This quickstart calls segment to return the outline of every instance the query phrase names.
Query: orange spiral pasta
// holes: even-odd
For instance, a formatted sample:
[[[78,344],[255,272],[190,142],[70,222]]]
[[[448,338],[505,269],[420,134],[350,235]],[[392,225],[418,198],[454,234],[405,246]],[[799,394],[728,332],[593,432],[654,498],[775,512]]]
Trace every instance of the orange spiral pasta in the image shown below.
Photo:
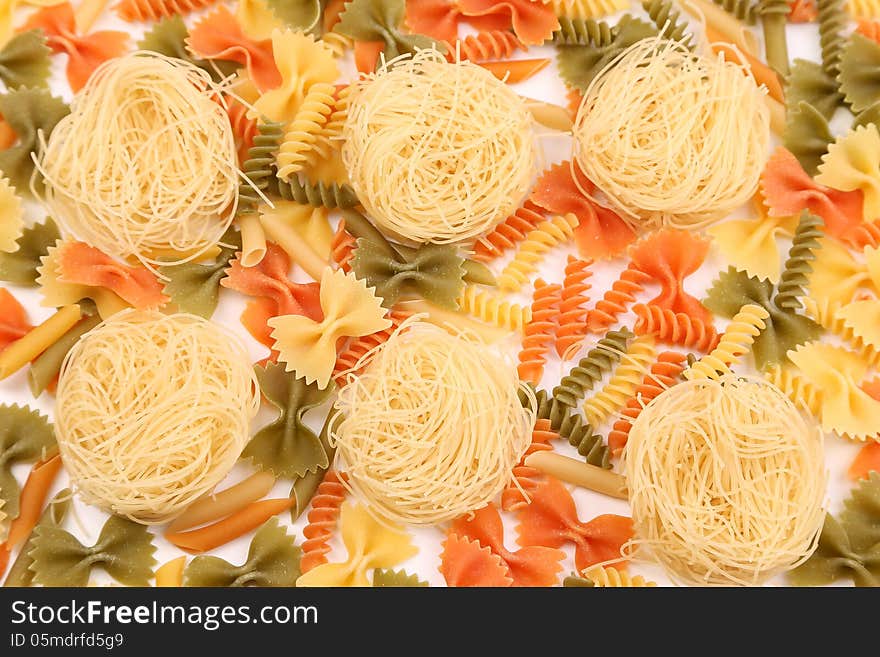
[[[686,357],[678,352],[668,351],[660,354],[655,362],[621,412],[621,418],[615,422],[611,431],[608,435],[608,444],[613,454],[619,455],[625,446],[633,423],[647,404],[664,391],[675,384],[685,367],[686,363]]]
[[[519,464],[512,469],[513,479],[503,491],[501,501],[502,509],[511,512],[521,508],[530,502],[532,493],[544,476],[542,472],[536,468],[525,465],[524,461],[531,454],[542,451],[552,451],[551,441],[559,438],[559,434],[551,429],[550,419],[537,419],[532,434],[532,441]]]
[[[585,338],[587,331],[587,311],[583,306],[590,300],[587,291],[592,287],[586,280],[593,275],[590,269],[594,261],[590,258],[582,259],[570,255],[567,261],[563,286],[561,291],[560,312],[558,320],[559,326],[556,332],[556,353],[563,358],[571,349]]]
[[[604,333],[611,325],[615,323],[619,315],[625,313],[630,305],[636,300],[636,295],[642,292],[646,283],[652,278],[639,270],[631,263],[613,284],[611,288],[605,292],[604,296],[588,314],[587,319],[588,331],[595,333]]]
[[[457,56],[462,60],[477,62],[508,59],[516,50],[527,50],[527,48],[514,33],[506,30],[491,30],[468,36],[463,39],[442,42],[446,47],[446,57],[450,62],[455,61]]]
[[[531,309],[532,320],[524,327],[524,336],[519,357],[518,373],[521,380],[530,382],[537,385],[541,378],[546,361],[545,354],[553,339],[561,296],[561,287],[557,284],[548,284],[538,278],[535,282],[535,287]]]
[[[638,304],[632,308],[638,318],[633,329],[636,335],[653,334],[658,341],[665,342],[708,353],[717,346],[719,339],[717,331],[713,324],[707,324],[701,320],[684,313],[676,313],[670,310],[661,308],[652,304]]]
[[[527,234],[536,228],[545,218],[532,203],[526,202],[525,204],[486,235],[478,240],[474,246],[475,259],[483,262],[491,260],[499,256],[505,251],[512,248],[525,239]]]
[[[345,374],[349,372],[355,374],[359,372],[361,368],[354,369],[363,356],[373,349],[386,342],[391,335],[411,313],[400,311],[392,311],[389,317],[392,323],[388,329],[350,340],[344,350],[338,355],[333,374],[334,381],[339,385],[345,384]]]
[[[312,501],[312,507],[307,517],[308,523],[303,529],[303,535],[306,539],[302,544],[301,572],[306,573],[312,569],[328,561],[326,556],[330,551],[329,539],[335,530],[338,522],[341,507],[346,498],[346,489],[339,474],[333,470],[329,470],[318,487]]]
[[[140,21],[146,22],[159,20],[176,15],[185,15],[213,4],[218,0],[123,0],[115,6],[116,13],[124,20],[131,22]]]
[[[356,239],[345,229],[345,220],[341,219],[333,236],[331,243],[331,260],[342,270],[347,273],[351,270],[351,261],[353,257],[356,244]]]

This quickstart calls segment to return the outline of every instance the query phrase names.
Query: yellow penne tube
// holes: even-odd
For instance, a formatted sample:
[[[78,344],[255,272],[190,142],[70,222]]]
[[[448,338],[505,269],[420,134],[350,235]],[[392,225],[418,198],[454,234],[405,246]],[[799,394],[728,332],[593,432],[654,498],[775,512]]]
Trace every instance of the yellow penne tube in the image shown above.
[[[61,337],[81,319],[81,310],[79,306],[74,304],[60,308],[55,314],[18,340],[9,345],[0,355],[0,380],[7,378],[38,356]]]
[[[299,266],[317,282],[321,279],[323,270],[328,266],[327,262],[318,255],[300,235],[295,229],[276,217],[265,213],[259,219],[267,237],[272,241],[278,244],[289,256],[293,262]]]
[[[251,213],[238,216],[238,224],[241,231],[242,243],[242,254],[240,259],[241,263],[244,267],[252,267],[258,265],[262,260],[266,253],[266,235],[258,215]]]
[[[182,587],[183,573],[186,561],[186,556],[181,556],[166,563],[156,570],[155,576],[156,578],[156,587]]]
[[[752,55],[758,56],[760,51],[758,39],[746,26],[722,8],[709,0],[687,0],[681,4],[684,9],[693,15],[703,17],[708,25],[715,31],[723,36],[736,46]]]
[[[548,451],[540,451],[532,454],[525,459],[525,466],[533,467],[560,480],[619,499],[628,499],[625,477],[617,473],[581,461]]]
[[[220,492],[206,495],[193,503],[177,518],[170,524],[167,531],[174,533],[223,518],[243,508],[249,504],[267,495],[275,484],[276,479],[271,473],[260,471],[235,485]]]
[[[573,124],[569,111],[565,108],[561,106],[529,98],[525,98],[525,105],[532,115],[535,121],[548,128],[563,132],[571,132]]]

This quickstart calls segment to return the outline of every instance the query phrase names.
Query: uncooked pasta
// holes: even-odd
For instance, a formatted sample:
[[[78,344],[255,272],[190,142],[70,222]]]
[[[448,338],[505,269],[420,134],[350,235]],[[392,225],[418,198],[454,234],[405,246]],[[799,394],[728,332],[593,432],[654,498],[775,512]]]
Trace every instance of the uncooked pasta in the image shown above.
[[[608,203],[635,227],[652,227],[663,223],[680,227],[697,227],[717,220],[748,201],[754,193],[768,154],[769,136],[769,114],[763,101],[764,93],[740,65],[725,61],[723,56],[702,56],[691,52],[681,43],[652,37],[635,43],[609,64],[590,84],[580,106],[575,127],[575,158],[585,175],[602,191]]]
[[[178,263],[195,259],[219,241],[235,213],[238,176],[235,140],[227,114],[220,103],[215,102],[219,89],[207,72],[187,62],[142,50],[104,63],[74,99],[70,114],[55,127],[41,153],[37,166],[46,183],[43,203],[64,232],[121,259],[136,259],[151,267],[160,265],[158,254],[179,253]]]
[[[404,322],[385,343],[364,358],[369,361],[362,375],[349,378],[335,405],[338,424],[332,422],[331,441],[337,445],[337,469],[347,472],[346,487],[369,504],[372,511],[387,521],[431,525],[452,519],[488,504],[511,480],[512,470],[529,447],[534,420],[534,393],[517,381],[516,366],[473,336],[454,335],[441,328],[418,320],[418,316]],[[517,397],[521,389],[532,401],[525,409]]]
[[[249,438],[249,424],[259,408],[259,395],[254,373],[243,345],[218,326],[195,315],[128,310],[117,314],[84,336],[66,356],[57,388],[56,434],[63,461],[78,492],[88,502],[146,525],[169,521],[222,480],[232,468]]]
[[[636,535],[628,549],[643,547],[662,564],[672,579],[698,585],[756,585],[803,562],[814,551],[824,517],[825,475],[822,434],[802,416],[777,387],[761,379],[727,375],[716,380],[694,380],[675,385],[650,402],[633,423],[623,456]]]
[[[435,50],[421,50],[412,57],[401,57],[381,66],[377,73],[355,83],[344,128],[342,156],[359,199],[380,228],[390,235],[418,242],[450,243],[470,240],[487,232],[515,210],[528,192],[534,174],[535,148],[531,116],[522,99],[488,71],[468,61],[450,63]]]

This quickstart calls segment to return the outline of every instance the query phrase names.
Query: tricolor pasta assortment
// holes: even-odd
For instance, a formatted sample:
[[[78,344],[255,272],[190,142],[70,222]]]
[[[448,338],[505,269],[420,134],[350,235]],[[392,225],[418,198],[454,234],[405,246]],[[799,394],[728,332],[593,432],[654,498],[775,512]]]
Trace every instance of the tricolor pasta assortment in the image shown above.
[[[871,2],[706,0],[475,1],[357,0],[330,2],[124,0],[105,14],[101,3],[47,1],[14,9],[0,21],[0,374],[7,403],[0,405],[0,576],[7,586],[82,586],[108,578],[128,586],[503,586],[642,587],[668,582],[702,585],[880,583],[876,561],[880,459],[880,34]],[[821,47],[815,62],[798,58],[789,23],[813,23]],[[87,529],[68,520],[71,503],[94,506]],[[235,541],[237,559],[207,554]]]

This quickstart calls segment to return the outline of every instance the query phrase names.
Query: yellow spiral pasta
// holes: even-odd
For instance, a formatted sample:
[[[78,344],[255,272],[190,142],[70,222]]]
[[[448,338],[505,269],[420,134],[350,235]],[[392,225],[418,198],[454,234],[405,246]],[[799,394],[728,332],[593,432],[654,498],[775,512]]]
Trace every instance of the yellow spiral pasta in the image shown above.
[[[460,311],[493,325],[513,331],[522,331],[524,325],[531,321],[531,308],[511,302],[498,295],[472,284],[466,286],[458,300]]]
[[[743,306],[740,310],[732,319],[718,345],[709,353],[683,372],[684,379],[693,380],[702,378],[717,379],[730,373],[730,366],[737,362],[744,354],[748,352],[755,339],[766,326],[765,321],[769,316],[768,311],[761,306],[751,304]]]
[[[577,217],[573,214],[555,216],[549,220],[541,223],[533,230],[528,233],[511,262],[506,266],[498,277],[498,283],[499,289],[509,292],[518,291],[530,278],[548,252],[554,247],[567,242],[572,238],[574,230],[578,223]]]
[[[595,566],[584,571],[583,576],[592,581],[595,587],[618,588],[657,587],[655,582],[646,580],[642,575],[632,576],[627,572],[611,567],[603,567]]]
[[[319,137],[320,132],[330,116],[334,102],[335,86],[328,83],[316,83],[311,86],[294,118],[287,127],[276,158],[278,178],[286,181],[293,175],[304,168],[308,161],[308,153],[314,146]]]
[[[601,391],[587,400],[583,406],[584,412],[587,420],[593,427],[597,427],[623,408],[627,401],[631,397],[642,380],[644,375],[654,361],[656,356],[655,341],[651,335],[637,337],[632,341],[611,378]]]

